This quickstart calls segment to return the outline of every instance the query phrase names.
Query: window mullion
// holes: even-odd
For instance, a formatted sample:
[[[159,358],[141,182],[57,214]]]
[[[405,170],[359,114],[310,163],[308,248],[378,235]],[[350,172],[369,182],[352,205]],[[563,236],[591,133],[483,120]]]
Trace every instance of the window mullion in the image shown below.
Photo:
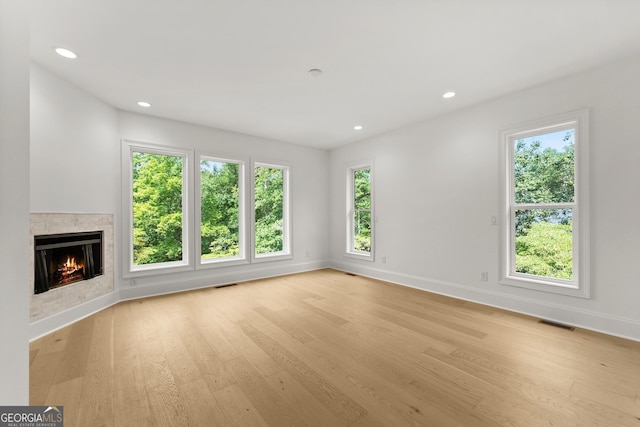
[[[514,203],[513,208],[517,210],[545,209],[574,209],[576,205],[575,203]]]

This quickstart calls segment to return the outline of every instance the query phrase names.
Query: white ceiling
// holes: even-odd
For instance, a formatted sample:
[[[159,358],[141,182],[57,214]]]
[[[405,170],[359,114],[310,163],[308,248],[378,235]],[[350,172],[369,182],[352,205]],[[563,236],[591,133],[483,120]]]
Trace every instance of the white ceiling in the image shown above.
[[[36,62],[117,108],[321,148],[335,147],[625,57],[640,52],[640,0],[298,0],[32,0],[31,55]],[[62,46],[77,52],[78,58],[70,61],[54,54],[51,46]],[[307,72],[314,67],[324,70],[320,77],[312,77]],[[446,101],[441,95],[450,90],[458,92],[456,97]],[[136,105],[139,100],[148,100],[153,106],[147,110]],[[365,127],[360,132],[352,129],[357,123]]]

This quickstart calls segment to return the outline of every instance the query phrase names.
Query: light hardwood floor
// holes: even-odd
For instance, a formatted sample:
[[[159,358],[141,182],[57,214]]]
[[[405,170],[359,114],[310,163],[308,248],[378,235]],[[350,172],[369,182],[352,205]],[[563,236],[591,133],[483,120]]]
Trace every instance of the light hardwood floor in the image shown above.
[[[539,323],[536,319],[331,270],[319,271],[127,302],[123,302],[31,343],[30,396],[32,405],[64,405],[65,426],[434,426],[640,426],[640,343],[578,329],[570,331]]]

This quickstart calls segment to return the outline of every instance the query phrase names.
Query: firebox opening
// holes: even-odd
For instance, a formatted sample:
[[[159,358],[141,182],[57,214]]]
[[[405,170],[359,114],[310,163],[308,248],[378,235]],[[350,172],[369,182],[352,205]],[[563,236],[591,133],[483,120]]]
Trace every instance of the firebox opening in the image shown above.
[[[102,274],[102,231],[74,233],[39,236],[35,236],[35,260],[34,264],[35,270],[34,294],[37,294],[76,282],[89,279]]]

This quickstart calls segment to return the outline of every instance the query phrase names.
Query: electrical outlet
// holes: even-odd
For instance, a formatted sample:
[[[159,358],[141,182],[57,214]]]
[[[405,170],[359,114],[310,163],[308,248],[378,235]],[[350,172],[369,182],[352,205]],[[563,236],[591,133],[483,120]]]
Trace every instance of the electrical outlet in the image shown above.
[[[488,272],[481,272],[481,281],[488,281]]]
[[[497,225],[497,217],[495,216],[491,216],[491,220],[490,224],[493,225]]]
[[[305,255],[307,258],[310,257],[310,252],[308,249],[305,254]]]
[[[386,264],[387,260],[386,256],[383,256],[381,260],[382,262],[382,264]]]

